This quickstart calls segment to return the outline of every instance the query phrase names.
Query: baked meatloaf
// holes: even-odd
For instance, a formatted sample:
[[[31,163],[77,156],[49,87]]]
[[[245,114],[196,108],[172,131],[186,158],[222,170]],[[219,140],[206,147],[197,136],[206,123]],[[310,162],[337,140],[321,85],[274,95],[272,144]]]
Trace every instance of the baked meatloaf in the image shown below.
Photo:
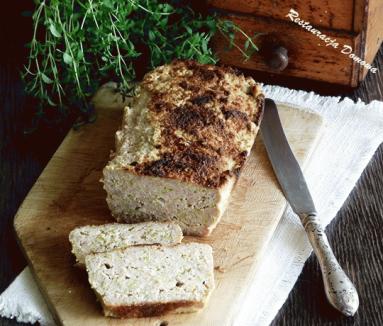
[[[253,145],[262,115],[264,97],[258,84],[251,77],[245,77],[232,68],[201,64],[191,61],[178,61],[159,67],[145,75],[131,106],[125,108],[122,126],[116,133],[116,149],[111,160],[103,170],[104,189],[107,193],[107,202],[113,215],[117,220],[132,223],[151,220],[177,222],[185,234],[194,235],[208,235],[217,224],[228,203],[230,193],[242,167]]]
[[[203,308],[215,286],[214,277],[214,269],[212,249],[209,245],[197,243],[188,243],[172,246],[139,246],[102,253],[88,255],[85,259],[89,282],[102,305],[105,316],[127,318],[156,316],[168,313],[180,313],[193,312]]]
[[[123,249],[131,246],[159,244],[164,245],[175,245],[182,241],[183,235],[179,225],[174,223],[166,223],[145,222],[136,224],[114,223],[99,225],[89,225],[78,227],[72,230],[69,235],[69,240],[72,246],[72,252],[75,256],[79,267],[83,267],[85,263],[85,257],[90,254],[107,252],[119,249]]]

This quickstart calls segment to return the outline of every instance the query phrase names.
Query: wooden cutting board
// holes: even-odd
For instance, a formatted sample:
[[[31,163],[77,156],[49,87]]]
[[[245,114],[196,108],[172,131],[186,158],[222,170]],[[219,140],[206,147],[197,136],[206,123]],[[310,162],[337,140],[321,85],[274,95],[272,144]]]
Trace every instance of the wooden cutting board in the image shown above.
[[[161,326],[187,325],[216,326],[232,325],[245,290],[249,285],[249,281],[256,272],[258,263],[282,215],[286,202],[280,190],[267,157],[260,135],[258,135],[256,143],[232,195],[228,209],[223,218],[211,236],[207,238],[197,238],[187,237],[186,241],[194,240],[211,244],[214,251],[216,288],[204,310],[198,313],[175,315],[167,315],[156,318],[115,320],[103,317],[100,306],[88,284],[85,272],[73,266],[74,260],[71,254],[68,239],[69,232],[77,226],[91,224],[100,224],[112,221],[105,200],[105,194],[99,181],[103,168],[114,145],[114,134],[120,123],[122,113],[120,109],[99,109],[97,121],[76,131],[71,130],[33,187],[24,201],[15,218],[15,227],[19,241],[41,290],[46,299],[57,322],[66,325],[97,326],[108,325]],[[322,121],[319,116],[280,105],[279,109],[283,125],[294,152],[303,166],[308,159],[319,137]]]

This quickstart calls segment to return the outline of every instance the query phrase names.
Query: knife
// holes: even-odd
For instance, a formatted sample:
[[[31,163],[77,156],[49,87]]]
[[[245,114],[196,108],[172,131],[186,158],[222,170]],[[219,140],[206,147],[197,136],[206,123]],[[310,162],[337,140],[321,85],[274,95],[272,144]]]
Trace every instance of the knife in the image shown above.
[[[303,174],[285,136],[280,120],[275,102],[270,99],[265,99],[265,107],[264,114],[261,125],[261,132],[264,144],[276,176],[282,189],[283,193],[295,213],[299,216],[315,254],[319,262],[322,274],[326,296],[331,305],[347,316],[353,316],[357,310],[359,305],[359,300],[357,292],[353,284],[342,269],[334,255],[322,226],[319,221],[315,207]]]

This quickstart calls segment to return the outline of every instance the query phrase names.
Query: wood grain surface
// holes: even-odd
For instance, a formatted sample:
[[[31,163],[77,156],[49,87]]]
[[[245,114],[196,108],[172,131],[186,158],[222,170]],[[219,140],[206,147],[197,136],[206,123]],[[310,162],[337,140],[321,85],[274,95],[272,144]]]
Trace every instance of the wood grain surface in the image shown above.
[[[338,215],[328,227],[327,232],[336,254],[347,269],[353,272],[352,277],[363,301],[356,316],[348,319],[334,311],[325,300],[319,267],[314,256],[309,259],[293,290],[272,324],[274,326],[285,325],[290,326],[316,326],[325,325],[332,326],[342,325],[383,326],[383,278],[382,274],[383,260],[383,246],[380,233],[383,228],[383,146],[380,146]],[[39,131],[31,135],[24,135],[22,119],[27,112],[33,112],[35,105],[27,100],[23,93],[18,71],[25,58],[26,52],[23,45],[30,39],[30,22],[23,21],[20,11],[33,8],[33,2],[14,2],[15,8],[0,12],[5,15],[0,21],[0,43],[6,45],[6,51],[0,51],[0,244],[0,292],[4,290],[27,264],[16,244],[12,228],[13,218],[19,206],[67,132],[68,125],[60,127],[41,127]],[[279,76],[257,76],[268,82],[317,92],[323,95],[331,94],[347,96],[355,100],[359,98],[366,102],[374,100],[383,100],[383,50],[382,47],[373,65],[379,67],[377,75],[369,73],[365,81],[355,90],[346,89],[327,84],[319,84],[311,81],[287,78],[283,79]],[[0,317],[0,325],[8,326],[25,325]],[[12,27],[16,21],[17,29]]]
[[[76,131],[70,131],[34,185],[18,211],[14,223],[19,242],[28,260],[42,292],[59,322],[65,325],[108,325],[112,320],[103,317],[99,305],[89,286],[85,273],[73,266],[74,262],[68,239],[69,232],[78,225],[101,224],[113,221],[105,201],[105,193],[99,180],[102,176],[102,170],[108,160],[110,150],[114,145],[114,134],[122,120],[122,109],[99,108],[97,121]],[[243,293],[250,285],[249,280],[253,279],[259,261],[279,221],[286,203],[274,175],[259,134],[255,144],[232,194],[228,208],[221,221],[210,237],[201,238],[188,237],[187,241],[201,241],[212,245],[214,254],[216,288],[213,292],[208,304],[203,311],[197,314],[166,315],[158,318],[112,321],[115,325],[157,326],[164,320],[173,326],[213,325],[228,326],[235,320],[236,312],[246,298]],[[303,166],[312,152],[321,131],[322,119],[316,114],[297,110],[280,105],[279,110],[282,122],[288,139],[297,158]]]
[[[383,0],[369,0],[366,18],[364,22],[364,28],[366,31],[363,36],[365,39],[365,49],[361,49],[364,53],[364,57],[366,62],[372,62],[383,40],[383,21],[382,17],[383,13]],[[363,77],[368,73],[367,69],[362,69],[360,72]],[[362,2],[364,0],[358,0]]]
[[[247,16],[231,14],[222,16],[225,19],[230,19],[249,35],[260,34],[264,34],[257,37],[255,42],[260,49],[264,49],[264,43],[270,41],[286,48],[288,52],[289,62],[288,66],[281,72],[277,75],[298,77],[330,82],[345,85],[356,85],[358,81],[358,74],[354,74],[354,71],[360,71],[354,69],[355,63],[346,55],[339,52],[343,45],[351,46],[358,55],[360,48],[360,35],[354,35],[337,31],[322,29],[320,31],[333,39],[335,38],[340,45],[336,49],[331,46],[327,46],[315,35],[309,32],[292,22],[279,21],[268,18]],[[228,42],[222,34],[218,34],[214,39],[214,48],[222,62],[243,68],[269,72],[270,68],[265,62],[265,60],[260,53],[253,56],[248,60],[244,60],[242,55],[239,50],[235,47],[228,51]],[[244,36],[240,33],[236,33],[236,40],[237,44],[244,44],[245,40]]]
[[[292,1],[280,0],[241,0],[240,3],[236,0],[207,0],[210,5],[217,8],[259,16],[272,17],[281,20],[288,20],[286,15],[292,7],[301,14],[301,16],[315,25],[333,29],[347,30],[349,31],[353,30],[354,1],[346,0],[328,1],[308,0],[296,0]],[[365,4],[365,0],[358,0],[364,2]]]
[[[259,53],[248,60],[244,60],[238,48],[246,41],[242,32],[237,32],[236,39],[237,46],[227,51],[229,42],[222,33],[215,36],[215,49],[219,54],[220,59],[225,63],[247,69],[269,72],[271,68],[266,64],[272,55],[270,49],[277,47],[284,47],[287,51],[289,62],[286,68],[279,72],[273,71],[280,76],[294,76],[355,87],[363,80],[369,70],[350,58],[349,54],[371,64],[383,40],[383,0],[360,0],[348,1],[344,0],[330,1],[267,1],[245,0],[241,1],[227,0],[222,1],[208,0],[208,5],[222,17],[234,21],[248,35],[258,35],[254,40],[259,49]],[[289,9],[294,7],[300,18],[318,28],[320,32],[334,40],[339,46],[335,49],[327,44],[298,24],[293,23],[289,16]],[[352,51],[348,53],[343,53],[344,45],[351,47]]]

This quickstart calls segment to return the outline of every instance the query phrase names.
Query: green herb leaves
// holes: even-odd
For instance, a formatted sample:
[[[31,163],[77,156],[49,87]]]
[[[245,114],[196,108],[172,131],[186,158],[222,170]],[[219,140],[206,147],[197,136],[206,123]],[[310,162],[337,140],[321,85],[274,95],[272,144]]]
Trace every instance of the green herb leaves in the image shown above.
[[[89,98],[102,82],[113,80],[119,82],[121,93],[128,94],[132,89],[132,81],[147,70],[175,59],[193,59],[203,63],[216,63],[217,59],[210,46],[210,41],[214,34],[218,31],[226,37],[231,45],[237,47],[246,59],[257,49],[252,39],[230,21],[222,21],[213,15],[205,16],[195,12],[185,5],[185,1],[175,0],[165,2],[160,0],[35,0],[36,8],[32,16],[34,24],[33,37],[29,45],[30,49],[29,61],[23,74],[26,84],[26,91],[40,100],[39,116],[43,115],[46,106],[56,106],[66,116],[69,110],[76,113],[93,112],[92,108],[88,106]],[[242,48],[234,43],[235,33],[242,33],[247,41]]]
[[[49,23],[50,23],[49,25],[49,29],[53,36],[57,37],[58,38],[62,37],[61,36],[61,34],[53,21],[50,18]]]
[[[63,58],[64,62],[68,65],[72,64],[73,60],[71,55],[66,52],[63,53]]]

